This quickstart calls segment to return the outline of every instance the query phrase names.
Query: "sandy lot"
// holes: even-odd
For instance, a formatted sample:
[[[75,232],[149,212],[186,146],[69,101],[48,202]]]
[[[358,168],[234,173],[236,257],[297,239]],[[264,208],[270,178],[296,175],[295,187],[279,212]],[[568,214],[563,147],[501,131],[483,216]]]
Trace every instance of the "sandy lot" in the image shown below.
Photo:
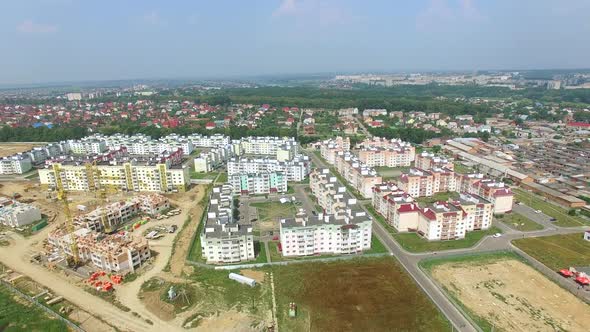
[[[18,143],[0,143],[0,157],[4,157],[29,150],[33,148],[33,147],[42,146],[42,144],[19,143]]]
[[[485,263],[474,261],[444,263],[432,268],[432,276],[443,285],[470,310],[476,315],[485,319],[495,325],[497,330],[516,331],[586,331],[590,323],[590,307],[570,293],[549,280],[531,267],[515,259],[509,258],[499,258]]]

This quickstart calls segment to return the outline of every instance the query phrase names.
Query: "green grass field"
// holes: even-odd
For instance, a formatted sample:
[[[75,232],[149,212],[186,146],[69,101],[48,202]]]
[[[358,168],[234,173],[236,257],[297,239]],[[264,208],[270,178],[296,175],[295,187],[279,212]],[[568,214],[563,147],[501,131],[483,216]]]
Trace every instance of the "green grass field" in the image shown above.
[[[445,201],[445,202],[449,200],[449,198],[454,199],[458,199],[459,197],[459,193],[455,192],[440,192],[428,197],[422,197],[416,198],[416,202],[423,204],[429,204],[440,201]]]
[[[204,179],[213,180],[217,177],[218,173],[219,172],[212,172],[206,173],[202,172],[195,172],[191,170],[190,174],[190,178],[193,179],[199,179],[203,180]]]
[[[408,171],[410,167],[375,167],[375,169],[379,175],[383,177],[385,179],[391,179],[399,177],[402,173]]]
[[[295,264],[273,267],[277,308],[277,316],[281,330],[289,331],[450,331],[451,327],[445,318],[428,298],[417,286],[405,271],[395,260],[389,257],[382,258],[364,258],[326,263]],[[287,315],[290,301],[297,305],[297,316],[292,318]]]
[[[521,239],[512,241],[513,244],[553,270],[557,270],[574,266],[590,266],[590,242],[583,239],[583,233],[573,233],[575,234],[558,235]]]
[[[473,173],[474,171],[472,168],[465,166],[462,164],[458,162],[455,162],[454,165],[454,171],[458,173],[466,174]]]
[[[249,205],[256,208],[258,213],[259,218],[258,222],[276,221],[280,218],[287,218],[294,217],[297,211],[297,207],[292,203],[290,202],[283,204],[279,202],[256,202]]]
[[[44,331],[56,332],[67,331],[68,329],[65,324],[58,320],[51,318],[42,310],[20,298],[17,299],[14,294],[9,291],[5,286],[0,285],[0,331],[21,331],[25,332],[32,331],[46,332]]]
[[[569,216],[567,210],[544,200],[542,197],[515,187],[514,191],[516,200],[521,202],[536,210],[541,210],[544,214],[557,219],[554,223],[555,225],[563,227],[576,227],[590,225],[590,222],[578,216]]]
[[[540,230],[544,228],[542,225],[535,222],[524,216],[514,212],[499,216],[498,220],[505,224],[509,227],[513,229],[526,232],[529,231]]]
[[[457,249],[470,248],[479,242],[484,236],[503,232],[498,228],[492,225],[488,230],[484,230],[467,232],[465,238],[457,240],[439,241],[430,241],[426,240],[415,233],[398,233],[393,235],[394,239],[407,251],[417,253],[421,252],[438,251]]]

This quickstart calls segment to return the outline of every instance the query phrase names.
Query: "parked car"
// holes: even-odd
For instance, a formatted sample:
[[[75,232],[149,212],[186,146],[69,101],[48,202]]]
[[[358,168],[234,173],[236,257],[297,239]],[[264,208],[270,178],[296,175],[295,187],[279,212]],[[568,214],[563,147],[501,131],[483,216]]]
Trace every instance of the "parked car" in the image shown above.
[[[170,233],[174,233],[176,231],[178,227],[176,225],[172,225],[168,228],[168,232]]]
[[[502,236],[502,234],[500,233],[496,233],[492,236],[495,238],[498,238]]]
[[[539,214],[543,211],[540,210],[535,210],[535,213]]]
[[[557,219],[552,217],[553,218],[550,218],[551,223],[552,222],[557,221]]]

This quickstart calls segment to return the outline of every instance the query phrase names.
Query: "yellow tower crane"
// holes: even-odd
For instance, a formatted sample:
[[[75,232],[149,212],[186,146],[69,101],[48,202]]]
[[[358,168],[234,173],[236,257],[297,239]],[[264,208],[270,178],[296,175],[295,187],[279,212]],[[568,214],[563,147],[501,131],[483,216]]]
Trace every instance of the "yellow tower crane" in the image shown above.
[[[96,160],[91,163],[87,163],[86,166],[87,170],[93,170],[88,172],[92,177],[92,181],[88,181],[94,185],[89,188],[95,192],[99,201],[101,212],[101,222],[103,229],[104,233],[110,233],[113,231],[110,223],[108,219],[107,211],[105,207],[107,202],[106,198],[108,193],[107,190],[109,186],[104,183],[103,178],[101,172],[97,166],[97,162]]]
[[[78,247],[77,240],[74,234],[75,230],[67,196],[67,192],[64,187],[61,176],[61,168],[59,164],[53,164],[53,170],[55,175],[56,183],[57,195],[57,199],[63,203],[63,209],[65,217],[65,226],[70,238],[70,246],[72,261],[72,266],[78,266],[80,262],[79,252]],[[68,257],[66,253],[66,258]]]

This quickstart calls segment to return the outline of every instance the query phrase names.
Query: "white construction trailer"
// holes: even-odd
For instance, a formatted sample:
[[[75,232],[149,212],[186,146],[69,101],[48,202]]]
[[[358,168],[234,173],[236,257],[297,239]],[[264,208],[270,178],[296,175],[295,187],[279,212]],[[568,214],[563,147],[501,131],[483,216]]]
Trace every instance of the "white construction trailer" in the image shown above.
[[[234,273],[230,273],[229,276],[229,278],[243,284],[245,284],[251,287],[253,287],[256,285],[256,281],[253,279]]]

